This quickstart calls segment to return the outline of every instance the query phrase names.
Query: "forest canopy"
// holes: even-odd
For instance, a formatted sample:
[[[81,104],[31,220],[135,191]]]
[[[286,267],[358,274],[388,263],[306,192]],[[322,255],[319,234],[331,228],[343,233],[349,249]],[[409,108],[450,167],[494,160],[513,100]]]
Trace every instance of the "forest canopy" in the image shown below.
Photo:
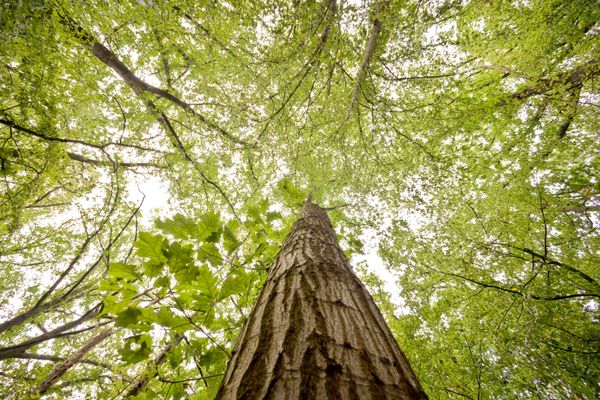
[[[252,307],[270,264],[308,194],[329,211],[339,242],[369,289],[430,399],[596,399],[600,391],[600,6],[593,0],[487,0],[159,1],[19,0],[0,4],[0,397],[63,399],[213,399],[237,336]]]

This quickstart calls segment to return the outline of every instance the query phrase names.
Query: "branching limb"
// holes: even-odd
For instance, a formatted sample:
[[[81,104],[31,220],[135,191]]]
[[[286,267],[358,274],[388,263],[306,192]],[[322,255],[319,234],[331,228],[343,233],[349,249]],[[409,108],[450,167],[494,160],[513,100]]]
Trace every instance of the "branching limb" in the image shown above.
[[[225,130],[196,111],[186,102],[169,92],[149,84],[135,75],[113,52],[98,41],[93,35],[82,28],[74,19],[67,15],[65,11],[61,9],[58,13],[61,23],[66,27],[73,32],[76,37],[84,42],[88,50],[100,61],[117,73],[128,86],[133,90],[136,95],[142,97],[145,92],[153,94],[168,101],[187,112],[191,113],[207,126],[231,142],[245,146],[252,147],[249,143],[235,137]]]
[[[56,362],[60,362],[65,361],[65,358],[53,355],[42,354],[36,353],[20,353],[11,358],[18,359],[22,359],[35,360]],[[105,363],[89,359],[81,358],[76,362],[81,363],[88,364],[101,367],[109,370],[113,367]]]
[[[545,255],[536,252],[530,249],[526,248],[520,248],[513,246],[514,248],[529,254],[543,261],[545,264],[558,266],[567,270],[577,275],[586,281],[590,283],[596,287],[596,289],[600,289],[600,286],[596,280],[590,276],[574,267],[568,265],[550,258]]]
[[[67,152],[67,156],[72,160],[96,166],[113,167],[115,166],[125,168],[148,167],[160,169],[166,168],[165,166],[156,163],[148,162],[150,163],[140,162],[124,162],[116,161],[111,163],[110,161],[104,161],[93,159],[71,152]]]
[[[578,105],[582,88],[580,84],[579,86],[574,87],[569,96],[568,102],[563,111],[563,120],[558,130],[557,135],[560,140],[565,136],[569,129],[574,119],[577,114]]]
[[[568,212],[583,213],[593,211],[600,211],[600,205],[594,205],[586,206],[584,205],[582,206],[564,207],[560,208],[561,211]]]
[[[36,131],[18,124],[4,116],[3,118],[0,118],[0,124],[7,126],[18,131],[38,138],[50,142],[64,143],[84,146],[93,149],[101,151],[110,161],[112,164],[116,164],[106,150],[108,147],[113,146],[125,148],[130,148],[143,151],[152,152],[161,152],[157,150],[139,145],[113,142],[110,142],[98,144],[76,139],[70,139],[52,136]],[[76,160],[80,162],[84,160]]]
[[[39,138],[49,142],[55,142],[77,144],[96,149],[104,152],[105,145],[100,145],[83,141],[76,139],[69,139],[50,136],[19,125],[12,121],[4,118],[0,118],[0,124],[16,129],[16,130]]]
[[[101,232],[112,217],[117,208],[119,197],[120,199],[120,191],[118,188],[109,210],[96,229],[92,233],[88,234],[86,238],[67,267],[63,271],[50,287],[41,295],[33,306],[29,310],[14,317],[0,324],[0,333],[10,329],[18,325],[28,319],[38,314],[45,309],[44,305],[47,299],[52,295],[67,276],[73,271],[87,251],[92,242]],[[61,302],[67,299],[69,296],[83,280],[79,280],[76,285],[71,287],[66,293],[60,296]],[[128,225],[131,220],[131,217],[126,224]],[[138,207],[136,214],[139,209]]]
[[[64,333],[75,327],[76,327],[97,316],[101,310],[103,305],[99,303],[85,313],[79,318],[49,331],[43,334],[16,345],[8,346],[0,348],[0,360],[16,357],[14,356],[24,353],[34,346],[46,341],[58,338],[64,336]]]
[[[109,336],[118,331],[116,328],[110,328],[103,331],[91,339],[84,345],[65,360],[55,366],[50,373],[46,376],[44,380],[34,388],[34,393],[43,394],[47,392],[49,388],[75,364],[81,360],[83,356],[89,352],[93,348]]]
[[[381,14],[384,11],[388,4],[388,0],[384,0],[378,5],[368,40],[364,51],[362,60],[357,74],[355,80],[355,84],[352,97],[346,116],[345,121],[348,121],[357,102],[361,87],[370,62],[375,53],[377,39],[382,29]]]
[[[543,94],[557,87],[576,88],[582,86],[584,82],[597,75],[600,74],[600,60],[596,59],[593,59],[570,71],[565,72],[548,79],[542,79],[536,84],[518,91],[511,96],[516,99],[524,100],[532,96]]]
[[[549,296],[545,296],[529,293],[525,293],[513,288],[509,288],[493,283],[488,283],[459,274],[452,273],[441,271],[431,267],[426,267],[435,272],[461,279],[465,281],[470,282],[482,287],[494,289],[522,297],[537,300],[555,301],[575,298],[590,297],[600,298],[600,295],[595,293],[580,293],[561,295]]]

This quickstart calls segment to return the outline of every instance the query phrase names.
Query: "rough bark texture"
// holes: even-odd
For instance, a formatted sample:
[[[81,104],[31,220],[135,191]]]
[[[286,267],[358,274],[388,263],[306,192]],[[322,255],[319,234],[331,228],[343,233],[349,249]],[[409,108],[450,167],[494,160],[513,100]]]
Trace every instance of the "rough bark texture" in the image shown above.
[[[400,349],[371,297],[355,275],[338,244],[328,216],[319,206],[306,201],[299,218],[286,238],[274,262],[255,306],[239,337],[237,345],[227,369],[216,399],[427,399],[405,356]]]

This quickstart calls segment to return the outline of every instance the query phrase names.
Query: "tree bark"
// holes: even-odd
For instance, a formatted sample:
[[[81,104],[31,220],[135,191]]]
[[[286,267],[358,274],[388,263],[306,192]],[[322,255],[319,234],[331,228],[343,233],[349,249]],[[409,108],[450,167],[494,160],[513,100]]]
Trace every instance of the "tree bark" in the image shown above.
[[[362,84],[368,69],[369,64],[375,53],[377,39],[381,32],[382,28],[382,23],[380,18],[381,14],[388,5],[389,1],[386,0],[377,5],[374,11],[375,15],[373,22],[371,31],[364,51],[363,56],[356,78],[352,97],[349,108],[346,115],[345,121],[348,121],[354,108],[358,102],[358,99]]]
[[[308,201],[303,205],[299,218],[284,241],[252,312],[241,333],[216,399],[428,399],[405,357],[398,346],[375,303],[354,273],[338,244],[327,214],[318,206]]]
[[[54,383],[59,379],[76,363],[81,361],[82,357],[95,347],[97,345],[109,336],[118,331],[112,327],[103,331],[99,334],[91,339],[87,343],[61,363],[56,365],[40,384],[35,387],[34,392],[35,393],[40,395],[46,393]]]

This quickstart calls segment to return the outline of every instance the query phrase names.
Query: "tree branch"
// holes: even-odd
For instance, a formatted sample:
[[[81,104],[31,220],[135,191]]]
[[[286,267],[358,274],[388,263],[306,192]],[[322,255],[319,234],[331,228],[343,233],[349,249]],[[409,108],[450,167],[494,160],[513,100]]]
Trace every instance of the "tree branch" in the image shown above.
[[[514,248],[522,251],[542,260],[545,264],[558,266],[567,270],[579,276],[586,281],[592,284],[597,288],[600,289],[600,286],[596,280],[590,276],[574,267],[568,265],[558,261],[556,261],[542,254],[537,253],[530,249],[526,248],[520,248],[512,246]]]
[[[536,84],[518,91],[512,95],[513,98],[523,100],[535,95],[543,94],[551,90],[557,86],[563,86],[567,88],[576,88],[582,86],[584,82],[600,73],[600,60],[594,59],[570,71],[561,73],[550,79],[542,79]]]
[[[71,152],[67,152],[67,156],[72,160],[92,165],[99,166],[104,166],[108,167],[115,166],[126,168],[147,167],[151,167],[159,169],[165,168],[165,166],[158,164],[154,163],[136,162],[120,162],[116,161],[114,162],[97,160],[88,158],[79,154]]]
[[[116,332],[118,329],[110,328],[103,331],[88,341],[87,343],[61,363],[57,364],[41,383],[34,388],[34,393],[43,394],[47,392],[49,388],[75,364],[80,361],[85,354],[109,336]]]
[[[16,345],[8,346],[0,348],[0,360],[11,358],[15,357],[15,356],[26,352],[27,350],[36,345],[49,340],[55,339],[64,335],[63,333],[97,316],[102,308],[103,304],[99,303],[85,313],[79,318],[56,328],[36,337]]]
[[[349,119],[353,109],[358,101],[358,96],[371,59],[375,53],[376,43],[378,37],[382,29],[382,24],[380,20],[381,14],[388,5],[388,1],[384,0],[377,6],[377,10],[373,22],[370,34],[364,51],[362,60],[355,80],[355,84],[352,97],[349,108],[346,115],[345,122]]]
[[[78,264],[81,259],[84,255],[93,239],[98,235],[109,221],[117,208],[117,201],[119,197],[118,189],[113,204],[106,215],[99,224],[96,230],[89,234],[67,267],[47,290],[41,295],[33,306],[29,310],[14,317],[0,324],[0,333],[10,329],[28,319],[38,314],[44,309],[43,305],[47,298],[52,295],[61,283],[71,272]],[[72,287],[68,292],[60,296],[61,301],[66,300],[76,287]],[[81,280],[77,282],[82,283]]]
[[[65,360],[65,358],[53,355],[40,354],[36,353],[22,353],[14,356],[11,358],[18,359],[25,359],[45,361],[60,362]],[[83,363],[97,366],[102,367],[106,369],[111,369],[111,366],[105,363],[89,359],[82,359],[77,360],[78,363]]]
[[[560,208],[561,211],[568,212],[582,213],[592,211],[600,211],[600,205],[596,205],[586,206],[584,205],[582,206],[564,207]]]
[[[167,91],[154,86],[147,83],[135,75],[113,52],[103,45],[91,34],[85,30],[72,18],[65,13],[64,11],[57,11],[61,23],[74,33],[76,37],[84,42],[88,50],[100,61],[117,73],[129,87],[133,90],[135,94],[141,97],[144,92],[151,93],[170,102],[196,117],[209,128],[215,131],[225,138],[230,141],[248,147],[252,147],[249,143],[235,137],[221,127],[193,109],[189,104]]]
[[[555,301],[583,297],[593,297],[600,298],[600,295],[593,293],[579,293],[563,295],[549,296],[541,296],[536,294],[526,293],[513,289],[490,283],[487,283],[476,280],[460,274],[451,273],[438,270],[431,267],[426,267],[429,269],[444,275],[456,277],[486,288],[490,288],[505,292],[525,298],[529,298],[537,300]]]
[[[70,143],[74,144],[78,144],[94,148],[100,150],[104,152],[105,145],[100,145],[86,142],[81,140],[73,139],[68,139],[56,137],[49,136],[21,126],[7,119],[0,118],[0,123],[4,125],[15,129],[19,131],[39,138],[51,142]]]

